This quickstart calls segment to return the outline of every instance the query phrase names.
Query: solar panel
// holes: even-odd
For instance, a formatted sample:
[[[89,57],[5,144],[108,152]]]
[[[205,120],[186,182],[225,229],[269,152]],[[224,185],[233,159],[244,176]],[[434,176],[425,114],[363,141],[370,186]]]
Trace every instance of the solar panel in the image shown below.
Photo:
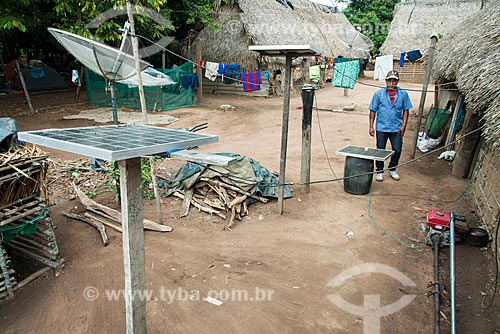
[[[391,150],[385,150],[359,146],[349,145],[339,150],[335,153],[342,155],[360,158],[373,160],[384,161],[395,153]]]
[[[174,148],[184,148],[218,142],[218,135],[200,134],[185,131],[140,125],[114,125],[108,126],[61,129],[52,129],[37,131],[19,132],[17,136],[20,140],[40,145],[110,161],[115,161],[161,153]]]

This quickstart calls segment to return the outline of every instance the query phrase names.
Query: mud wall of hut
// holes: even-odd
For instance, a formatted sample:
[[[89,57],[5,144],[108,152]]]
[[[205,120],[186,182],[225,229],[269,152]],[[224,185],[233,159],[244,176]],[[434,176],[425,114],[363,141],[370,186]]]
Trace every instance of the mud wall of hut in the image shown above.
[[[480,151],[478,156],[479,158],[477,162],[481,164],[476,176],[474,183],[471,189],[471,198],[473,199],[476,209],[476,213],[481,223],[489,230],[490,234],[494,236],[496,226],[500,212],[500,149],[491,150],[485,154],[484,152],[485,148],[483,147]],[[484,156],[481,161],[483,154]]]

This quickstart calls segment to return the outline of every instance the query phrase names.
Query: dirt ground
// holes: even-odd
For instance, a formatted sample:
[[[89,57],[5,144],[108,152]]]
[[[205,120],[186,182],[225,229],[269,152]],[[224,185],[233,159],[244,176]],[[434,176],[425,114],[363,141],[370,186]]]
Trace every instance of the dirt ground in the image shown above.
[[[229,232],[209,216],[192,209],[188,218],[179,218],[181,201],[172,197],[163,199],[164,222],[175,229],[169,233],[145,232],[145,263],[147,287],[153,294],[147,303],[148,333],[316,333],[377,333],[375,324],[359,310],[370,305],[368,296],[379,296],[381,306],[389,305],[408,295],[416,296],[408,305],[380,317],[380,333],[433,333],[433,299],[426,296],[429,282],[433,280],[433,256],[431,248],[423,243],[426,236],[422,229],[427,211],[434,208],[454,211],[469,181],[452,177],[450,161],[438,160],[436,152],[400,169],[401,181],[395,181],[387,177],[383,183],[373,182],[370,195],[359,196],[345,193],[340,182],[314,183],[308,194],[300,184],[293,186],[294,197],[285,201],[283,215],[278,215],[276,201],[251,206],[249,215]],[[125,307],[123,298],[108,300],[106,291],[124,289],[122,241],[119,233],[109,230],[110,244],[104,248],[96,230],[85,224],[68,219],[60,214],[82,205],[78,201],[69,199],[61,189],[52,187],[52,198],[56,204],[52,209],[60,251],[66,262],[62,275],[42,277],[18,291],[14,299],[0,303],[1,333],[125,333]],[[180,119],[167,127],[188,127],[208,121],[207,133],[219,135],[219,143],[200,147],[205,152],[233,152],[252,157],[271,171],[279,171],[283,98],[253,98],[206,94],[202,104],[165,113]],[[368,133],[368,103],[376,88],[359,84],[345,97],[342,89],[327,87],[316,91],[317,107],[337,108],[354,103],[358,107],[352,112],[315,111],[313,115],[311,181],[330,180],[343,175],[344,159],[335,152],[346,145],[375,146],[375,141]],[[499,333],[498,300],[488,309],[481,307],[484,292],[489,301],[493,255],[490,251],[459,244],[457,248],[457,333]],[[9,116],[15,118],[21,130],[97,125],[92,120],[62,118],[88,108],[83,95],[79,104],[72,104],[74,92],[33,95],[33,105],[40,110],[35,116],[28,115],[25,102],[19,97],[0,97],[2,117]],[[291,98],[286,181],[300,183],[302,101],[299,95]],[[411,123],[406,135],[401,162],[408,162],[420,93],[411,91],[410,95],[414,106]],[[95,200],[116,208],[112,193],[102,188]],[[476,217],[467,198],[458,211],[474,224]],[[53,159],[75,160],[83,157],[47,148]],[[334,294],[359,307],[348,311],[331,301]],[[144,201],[144,216],[155,221],[156,209],[153,201]],[[440,263],[444,279],[447,275],[448,249],[443,249]],[[171,172],[180,166],[179,162],[164,160],[160,166]],[[443,310],[443,332],[448,331],[449,309],[445,304]],[[202,299],[209,295],[224,302],[217,307]],[[91,287],[100,294],[93,300],[84,297]],[[237,107],[232,111],[223,111],[218,108],[223,103]],[[399,83],[405,88],[420,89],[419,84]],[[246,290],[247,298],[239,298],[233,294]],[[388,267],[397,271],[399,276],[390,276]],[[415,284],[402,284],[401,275]],[[379,268],[377,272],[366,272],[366,268]],[[378,84],[368,77],[363,83]],[[429,107],[433,97],[428,95],[427,99]]]

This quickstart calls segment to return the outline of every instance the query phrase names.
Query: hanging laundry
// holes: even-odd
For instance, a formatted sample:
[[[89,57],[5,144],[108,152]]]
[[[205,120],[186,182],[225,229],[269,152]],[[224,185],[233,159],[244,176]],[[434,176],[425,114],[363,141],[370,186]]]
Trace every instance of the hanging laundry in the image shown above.
[[[404,67],[404,63],[406,54],[406,52],[401,52],[400,58],[399,61],[399,65],[400,67]]]
[[[77,86],[81,86],[80,78],[79,75],[78,70],[72,70],[72,80],[73,84],[75,84]]]
[[[228,84],[233,84],[238,83],[240,76],[240,65],[238,64],[227,64],[227,65],[224,70],[223,75],[223,83]]]
[[[269,74],[268,70],[264,70],[261,75],[263,80],[268,80],[269,78]]]
[[[321,71],[320,66],[310,66],[309,69],[309,77],[312,82],[317,83],[319,82],[321,75]]]
[[[243,86],[243,90],[247,92],[260,90],[262,88],[260,87],[261,81],[261,73],[259,72],[245,72],[241,73],[241,79]]]
[[[221,63],[220,62],[218,69],[217,73],[218,73],[219,76],[222,76],[223,75],[225,70],[227,66],[227,64]]]
[[[218,75],[219,63],[216,63],[207,61],[205,67],[205,77],[212,81],[215,81]]]
[[[414,61],[422,57],[423,56],[420,50],[411,50],[413,51],[408,51],[407,54],[408,59],[413,62]]]
[[[191,88],[193,90],[199,87],[199,85],[198,76],[195,74],[186,74],[181,77],[181,87],[185,89],[189,89]]]
[[[377,80],[381,81],[385,81],[386,74],[390,71],[393,70],[393,55],[384,55],[386,56],[382,56],[376,57],[374,75],[374,79]]]
[[[279,69],[275,69],[273,72],[273,80],[275,80],[277,76],[277,75],[281,75],[282,73],[283,72]]]
[[[340,56],[333,59],[334,64],[335,63],[346,62],[350,61],[350,58],[345,58]]]
[[[360,64],[358,60],[353,61],[338,63],[335,65],[334,72],[333,86],[342,88],[353,89],[358,78],[359,73],[360,69]]]

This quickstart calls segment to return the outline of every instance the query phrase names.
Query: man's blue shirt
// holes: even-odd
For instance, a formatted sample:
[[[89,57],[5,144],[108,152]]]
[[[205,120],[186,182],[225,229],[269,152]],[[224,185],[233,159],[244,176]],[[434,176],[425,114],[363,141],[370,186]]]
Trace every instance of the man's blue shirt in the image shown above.
[[[394,105],[391,104],[390,98],[386,88],[383,88],[377,91],[374,95],[369,106],[369,109],[377,113],[376,120],[376,131],[387,132],[398,132],[402,126],[403,110],[408,110],[413,107],[407,92],[397,86],[397,91],[395,96]]]

